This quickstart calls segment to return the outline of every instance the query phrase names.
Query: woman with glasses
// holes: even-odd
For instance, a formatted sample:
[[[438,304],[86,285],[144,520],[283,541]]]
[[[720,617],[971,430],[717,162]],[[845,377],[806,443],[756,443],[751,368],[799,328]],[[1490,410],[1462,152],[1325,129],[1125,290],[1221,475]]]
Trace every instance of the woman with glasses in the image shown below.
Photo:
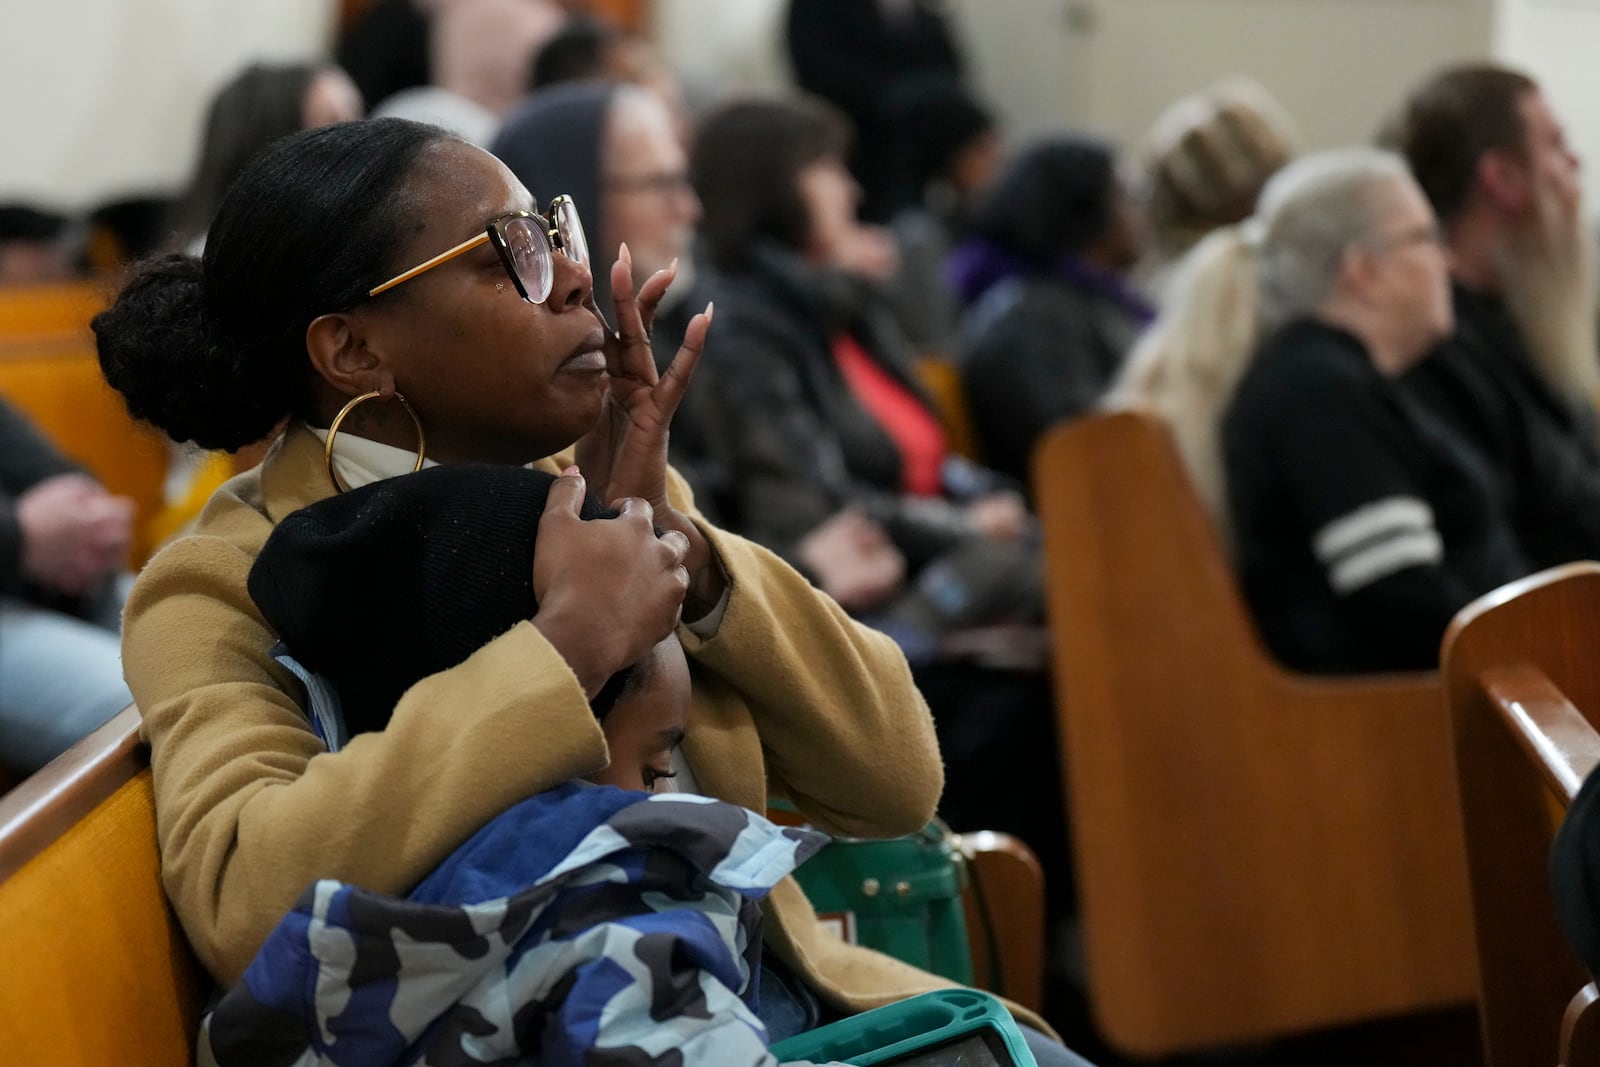
[[[676,263],[674,282],[657,306],[650,334],[658,368],[664,369],[673,358],[691,319],[708,301],[694,261],[694,229],[702,209],[688,179],[686,159],[671,112],[656,94],[636,86],[592,79],[538,90],[509,115],[489,147],[529,190],[565,191],[580,200],[597,260],[612,261],[624,243],[629,248],[634,283],[641,286],[651,275]],[[688,393],[674,420],[669,457],[674,468],[688,480],[702,513],[717,519],[726,490],[726,443],[720,448],[708,438],[709,424],[701,408],[707,395],[707,369],[702,363],[696,370],[696,387]],[[601,270],[594,279],[596,304],[604,310],[612,305],[609,280]]]
[[[165,886],[200,958],[222,983],[234,983],[269,931],[314,879],[337,878],[383,894],[404,894],[481,826],[519,800],[606,765],[608,751],[588,701],[611,676],[676,629],[691,665],[694,691],[678,786],[758,810],[782,793],[818,826],[855,837],[906,834],[928,821],[943,780],[929,715],[893,642],[858,625],[771,554],[705,523],[665,459],[667,429],[706,334],[710,313],[691,323],[683,349],[664,375],[657,375],[646,330],[671,274],[660,272],[634,291],[625,254],[611,270],[619,334],[605,330],[595,308],[578,205],[559,197],[544,210],[495,158],[435,128],[387,118],[330,127],[281,140],[250,165],[222,203],[203,260],[174,256],[149,264],[94,323],[103,368],[134,414],[203,447],[236,448],[288,422],[267,460],[216,493],[192,534],[167,547],[143,572],[127,608],[123,661],[151,749]],[[534,587],[539,610],[455,666],[420,681],[397,702],[386,728],[327,753],[307,720],[304,686],[272,658],[274,642],[245,586],[252,563],[276,523],[306,503],[432,463],[535,464],[622,506],[621,519],[589,524],[551,507],[541,521]],[[765,942],[835,1012],[855,1012],[942,984],[933,977],[822,935],[803,893],[786,881],[769,898]]]
[[[1475,597],[1530,570],[1506,518],[1506,502],[1479,455],[1402,392],[1395,380],[1451,333],[1452,315],[1445,257],[1435,216],[1401,159],[1383,151],[1360,149],[1319,153],[1292,163],[1268,182],[1255,216],[1207,236],[1179,265],[1164,311],[1135,351],[1115,402],[1151,408],[1170,422],[1196,487],[1230,537],[1244,589],[1268,648],[1288,667],[1317,672],[1435,668],[1441,637],[1454,613]]]

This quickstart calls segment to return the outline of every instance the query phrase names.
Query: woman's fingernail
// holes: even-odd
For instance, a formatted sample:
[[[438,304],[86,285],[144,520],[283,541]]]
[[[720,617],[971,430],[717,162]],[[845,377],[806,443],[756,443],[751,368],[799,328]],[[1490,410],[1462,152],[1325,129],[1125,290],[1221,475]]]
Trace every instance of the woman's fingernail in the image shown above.
[[[713,318],[714,310],[714,301],[710,301],[709,300],[704,312],[708,322]]]
[[[576,464],[572,464],[562,471],[562,476],[580,477],[581,473],[579,468]]]
[[[625,242],[622,242],[619,248],[619,258],[625,262],[631,265],[631,254]]]
[[[679,262],[678,257],[674,257],[665,269],[665,272],[669,274],[675,274],[678,268]]]

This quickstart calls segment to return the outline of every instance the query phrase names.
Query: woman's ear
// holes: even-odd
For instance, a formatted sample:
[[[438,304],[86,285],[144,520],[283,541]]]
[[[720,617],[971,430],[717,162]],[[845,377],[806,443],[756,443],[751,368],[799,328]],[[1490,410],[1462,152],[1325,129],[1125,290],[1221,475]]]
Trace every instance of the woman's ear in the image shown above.
[[[306,337],[307,352],[312,363],[321,377],[338,393],[354,397],[374,390],[386,394],[394,392],[393,374],[380,354],[369,345],[364,325],[358,317],[344,311],[319,316],[309,324]]]

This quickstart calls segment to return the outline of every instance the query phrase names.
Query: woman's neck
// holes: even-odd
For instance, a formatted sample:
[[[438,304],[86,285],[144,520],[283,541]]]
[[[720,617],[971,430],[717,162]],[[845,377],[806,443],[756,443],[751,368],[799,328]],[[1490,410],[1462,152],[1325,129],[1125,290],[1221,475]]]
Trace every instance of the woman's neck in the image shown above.
[[[1313,311],[1311,317],[1324,324],[1348,332],[1360,341],[1374,367],[1386,378],[1397,378],[1416,363],[1418,355],[1405,344],[1375,315],[1368,309],[1349,301],[1330,298]]]

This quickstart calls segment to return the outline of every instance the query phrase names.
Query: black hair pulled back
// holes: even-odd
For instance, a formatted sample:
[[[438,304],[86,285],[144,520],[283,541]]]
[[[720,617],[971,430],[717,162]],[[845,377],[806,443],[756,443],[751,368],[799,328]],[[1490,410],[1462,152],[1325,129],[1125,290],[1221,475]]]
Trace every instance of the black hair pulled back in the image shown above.
[[[1040,139],[1022,149],[1003,169],[978,206],[973,225],[977,235],[1009,249],[1037,267],[1052,264],[1063,253],[1079,254],[1099,240],[1113,222],[1116,184],[1116,157],[1110,144],[1094,138],[1075,135],[1057,135]]]
[[[182,255],[161,256],[141,266],[110,308],[93,319],[100,364],[108,382],[122,394],[132,415],[163,429],[172,439],[232,451],[261,439],[284,417],[311,415],[313,368],[306,354],[305,333],[312,319],[365,300],[367,291],[386,278],[402,237],[406,185],[426,147],[453,136],[438,128],[398,119],[373,119],[295,133],[272,144],[246,166],[223,199],[209,233],[203,259]]]

